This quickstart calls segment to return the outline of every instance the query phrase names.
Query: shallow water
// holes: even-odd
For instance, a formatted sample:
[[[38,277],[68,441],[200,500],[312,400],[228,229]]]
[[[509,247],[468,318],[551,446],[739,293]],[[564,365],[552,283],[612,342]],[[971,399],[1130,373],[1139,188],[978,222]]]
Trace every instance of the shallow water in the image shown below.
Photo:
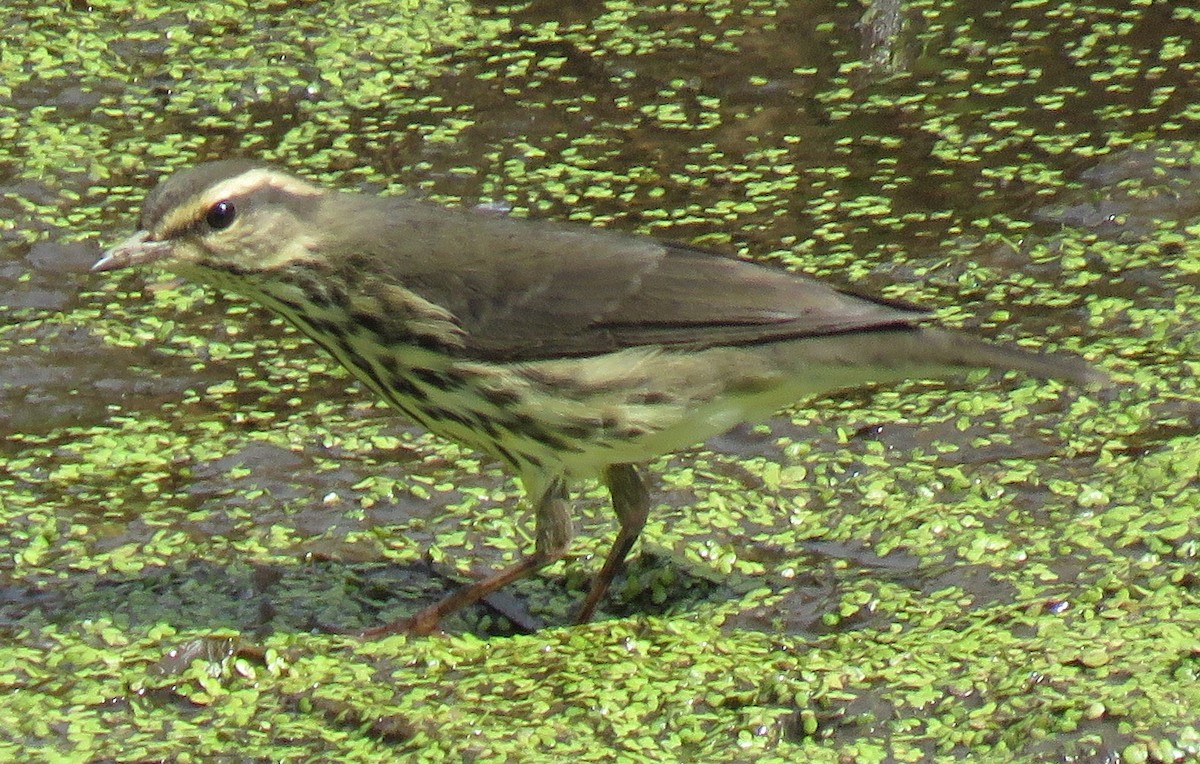
[[[113,619],[134,637],[155,626],[303,634],[315,624],[355,626],[398,615],[451,586],[419,564],[424,549],[457,570],[494,568],[529,547],[532,528],[516,487],[496,465],[424,435],[376,405],[317,351],[256,309],[153,273],[88,274],[101,248],[132,231],[142,196],[169,168],[229,155],[259,156],[326,183],[684,239],[937,309],[940,319],[990,337],[1082,352],[1132,384],[1098,397],[1006,377],[851,393],[788,412],[654,465],[657,505],[627,583],[606,607],[608,619],[656,614],[798,637],[881,632],[1032,600],[1084,602],[1122,580],[1175,581],[1194,557],[1196,393],[1196,141],[1200,128],[1195,12],[1168,2],[1076,6],[1029,3],[980,10],[970,3],[916,2],[894,38],[873,39],[857,4],[758,2],[657,5],[608,3],[429,4],[405,12],[386,2],[278,3],[259,11],[215,4],[142,7],[6,3],[0,18],[8,32],[0,97],[0,493],[5,625],[15,634]],[[582,486],[575,558],[514,589],[535,620],[562,624],[613,532],[602,493]],[[486,635],[512,629],[484,608],[449,626]],[[894,681],[885,674],[878,691],[908,713]]]

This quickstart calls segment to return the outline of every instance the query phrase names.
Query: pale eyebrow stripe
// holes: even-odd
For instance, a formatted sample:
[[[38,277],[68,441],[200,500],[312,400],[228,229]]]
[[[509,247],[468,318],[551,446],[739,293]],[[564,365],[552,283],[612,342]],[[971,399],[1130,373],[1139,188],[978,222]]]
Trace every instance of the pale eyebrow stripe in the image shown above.
[[[256,168],[224,181],[210,188],[202,197],[206,205],[231,197],[241,196],[263,188],[271,187],[288,194],[299,196],[319,196],[324,192],[321,188],[302,180],[270,169]]]

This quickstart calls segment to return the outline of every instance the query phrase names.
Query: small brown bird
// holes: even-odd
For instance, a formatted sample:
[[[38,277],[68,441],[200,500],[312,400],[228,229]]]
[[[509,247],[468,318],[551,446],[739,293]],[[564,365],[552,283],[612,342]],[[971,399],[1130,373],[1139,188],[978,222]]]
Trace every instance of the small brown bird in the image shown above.
[[[578,614],[579,623],[590,619],[648,518],[649,496],[635,464],[696,444],[741,422],[759,420],[793,402],[838,389],[910,378],[942,377],[981,367],[1012,369],[1086,385],[1104,384],[1106,377],[1080,359],[992,345],[961,333],[922,326],[929,314],[907,304],[861,297],[791,273],[652,238],[475,213],[403,198],[334,192],[259,163],[231,160],[202,164],[167,178],[145,200],[138,233],[105,253],[93,270],[104,271],[152,263],[193,279],[242,294],[281,315],[326,350],[387,402],[430,431],[493,456],[517,473],[536,511],[536,549],[522,560],[403,620],[371,631],[429,633],[447,615],[556,560],[566,552],[572,533],[567,490],[573,480],[598,478],[607,485],[621,528]]]

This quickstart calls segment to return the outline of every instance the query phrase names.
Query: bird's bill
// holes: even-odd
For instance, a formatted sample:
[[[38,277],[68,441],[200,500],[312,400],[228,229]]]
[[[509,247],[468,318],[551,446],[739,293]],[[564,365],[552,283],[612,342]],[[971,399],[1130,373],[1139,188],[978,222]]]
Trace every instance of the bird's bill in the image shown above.
[[[170,242],[150,240],[148,231],[139,231],[103,253],[102,258],[91,267],[92,272],[110,271],[157,261],[167,256],[171,250]]]

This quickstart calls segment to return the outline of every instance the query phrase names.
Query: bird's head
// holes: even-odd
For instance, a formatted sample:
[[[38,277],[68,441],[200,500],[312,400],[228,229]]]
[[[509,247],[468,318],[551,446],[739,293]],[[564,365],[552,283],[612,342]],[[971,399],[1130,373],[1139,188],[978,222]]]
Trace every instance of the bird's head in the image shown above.
[[[142,209],[140,231],[105,252],[91,270],[106,271],[144,264],[156,264],[166,269],[210,281],[231,277],[265,274],[312,259],[319,231],[313,229],[320,205],[330,192],[274,168],[246,160],[228,160],[205,163],[176,173],[164,180],[147,198]]]

